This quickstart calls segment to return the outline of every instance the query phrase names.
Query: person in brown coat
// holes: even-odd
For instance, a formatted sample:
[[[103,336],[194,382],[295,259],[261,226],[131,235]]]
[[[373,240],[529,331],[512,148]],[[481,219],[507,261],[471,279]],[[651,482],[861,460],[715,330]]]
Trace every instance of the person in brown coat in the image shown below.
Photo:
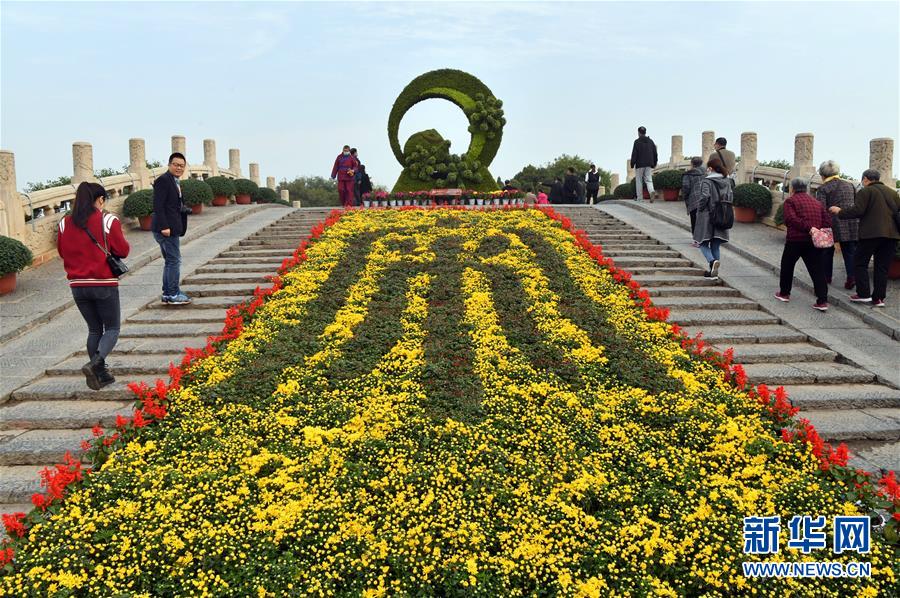
[[[854,260],[857,293],[849,297],[852,302],[871,303],[873,307],[884,307],[887,287],[887,275],[890,263],[893,258],[900,235],[895,217],[900,207],[900,199],[896,191],[889,188],[880,181],[880,173],[873,169],[868,169],[863,172],[862,181],[864,188],[856,193],[853,207],[844,209],[834,205],[828,210],[842,219],[859,218],[859,242]],[[868,264],[874,255],[873,288],[870,295]]]
[[[709,155],[707,159],[707,163],[711,158],[716,157],[723,161],[726,172],[726,177],[730,177],[735,172],[736,164],[736,157],[734,153],[726,148],[727,142],[726,138],[720,137],[715,140],[714,147],[714,152]]]

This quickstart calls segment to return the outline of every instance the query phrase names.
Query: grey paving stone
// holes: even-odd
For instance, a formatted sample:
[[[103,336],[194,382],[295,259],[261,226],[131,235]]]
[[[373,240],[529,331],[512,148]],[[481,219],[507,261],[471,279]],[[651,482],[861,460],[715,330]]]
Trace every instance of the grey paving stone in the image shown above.
[[[725,325],[740,324],[744,325],[779,324],[778,318],[760,310],[739,309],[735,310],[723,310],[701,309],[695,310],[674,309],[670,311],[669,321],[676,322],[684,326],[707,325]]]
[[[186,309],[182,308],[188,306],[171,306],[167,308],[160,309],[146,310],[132,316],[128,319],[128,323],[154,323],[164,321],[165,323],[190,322],[199,323],[224,322],[226,314],[225,308],[210,308],[206,309],[198,308],[193,305]]]
[[[267,270],[263,271],[232,273],[201,273],[193,274],[183,280],[183,285],[227,283],[240,283],[244,282],[261,284],[267,282],[266,277],[276,275],[274,271]]]
[[[633,279],[645,287],[676,286],[717,286],[722,284],[718,281],[700,276],[680,275],[645,275],[641,274],[633,276]]]
[[[0,509],[10,504],[27,504],[26,513],[33,507],[30,503],[31,495],[41,491],[40,473],[47,465],[21,465],[17,466],[0,466],[0,505]]]
[[[12,440],[0,445],[0,465],[37,465],[50,462],[54,463],[62,461],[66,452],[71,452],[74,456],[81,455],[80,442],[92,438],[91,429],[61,430],[50,430],[29,430],[17,436]]]
[[[877,384],[816,384],[812,385],[789,385],[785,388],[792,403],[802,409],[858,409],[888,407],[900,408],[900,390]]]
[[[805,343],[790,343],[778,344],[768,343],[766,344],[747,344],[734,347],[734,362],[743,364],[771,362],[771,363],[811,361],[820,361],[833,362],[837,355],[834,351]],[[723,352],[727,347],[721,346],[716,348]]]
[[[275,268],[279,267],[287,255],[281,256],[261,256],[250,259],[246,257],[227,257],[211,259],[208,263],[209,266],[225,266],[244,265],[250,262],[263,265],[268,268]]]
[[[738,291],[729,287],[721,286],[661,286],[657,287],[643,287],[651,297],[736,297],[740,295]],[[703,300],[698,298],[698,301]]]
[[[218,334],[222,329],[222,323],[199,323],[195,324],[187,323],[156,323],[152,324],[128,324],[122,327],[120,338],[150,337],[177,337],[187,335],[209,335]]]
[[[850,460],[850,465],[869,470],[877,468],[886,471],[900,471],[900,441],[890,441],[875,443],[869,442],[863,443],[850,441],[848,445],[854,457]]]
[[[844,410],[815,410],[801,411],[800,416],[809,420],[823,439],[827,441],[867,440],[900,440],[900,420],[882,416],[882,412],[892,412],[897,413],[898,409],[881,409],[861,410],[848,409]]]
[[[871,373],[855,366],[842,363],[794,363],[793,365],[816,376],[816,382],[825,384],[842,383],[869,383],[875,381],[875,376]]]
[[[760,342],[766,343],[804,342],[808,339],[807,335],[786,326],[778,325],[744,326],[731,325],[729,326],[718,326],[686,327],[685,331],[692,336],[702,332],[704,339],[708,342],[723,346]]]
[[[224,310],[237,304],[247,301],[247,295],[226,295],[222,296],[200,297],[193,297],[191,304],[175,306],[156,301],[148,305],[145,309],[156,312],[166,312],[170,313],[176,310],[180,312],[186,312],[194,310],[204,310],[212,308],[220,308]]]
[[[720,296],[692,296],[687,297],[677,296],[654,297],[653,302],[656,306],[681,309],[702,307],[705,310],[731,310],[735,309],[750,310],[758,310],[758,303],[742,297]]]
[[[761,384],[765,384],[771,387],[789,384],[810,384],[816,382],[816,374],[799,369],[795,364],[781,363],[757,363],[744,365],[744,369],[747,375],[749,382],[755,385]]]
[[[185,347],[196,348],[206,347],[208,335],[201,335],[197,336],[123,339],[118,342],[109,360],[114,360],[118,354],[151,354],[170,353],[174,350],[183,351]],[[79,355],[86,360],[86,351]]]
[[[648,249],[628,250],[610,249],[604,248],[603,253],[606,256],[614,258],[619,257],[677,257],[681,255],[678,252],[660,247],[659,249]]]
[[[84,376],[46,376],[13,392],[10,396],[15,400],[52,400],[75,399],[123,401],[128,400],[134,400],[135,396],[127,387],[129,382],[144,382],[149,385],[154,385],[156,380],[160,378],[168,381],[168,376],[137,376],[121,377],[114,383],[97,391],[90,390],[86,385]]]
[[[618,264],[615,265],[626,269],[634,275],[679,275],[702,276],[704,270],[691,266],[648,266],[626,267]]]
[[[110,355],[106,362],[113,375],[117,377],[122,376],[152,374],[160,375],[167,374],[169,370],[168,366],[170,362],[180,363],[183,353],[171,351],[169,353],[153,354],[136,354],[114,353]],[[80,376],[81,368],[86,362],[83,355],[78,355],[61,362],[47,369],[46,374],[50,376]]]
[[[0,407],[0,429],[77,429],[93,427],[94,425],[113,426],[117,415],[131,415],[134,401],[119,401],[60,400],[56,401],[25,401]]]
[[[692,263],[682,258],[677,257],[630,256],[629,257],[624,256],[614,259],[617,266],[625,268],[646,267],[693,267]]]
[[[181,289],[192,298],[197,297],[224,296],[249,295],[253,295],[256,288],[267,288],[272,285],[266,281],[261,284],[235,283],[223,284],[188,284],[182,283]]]

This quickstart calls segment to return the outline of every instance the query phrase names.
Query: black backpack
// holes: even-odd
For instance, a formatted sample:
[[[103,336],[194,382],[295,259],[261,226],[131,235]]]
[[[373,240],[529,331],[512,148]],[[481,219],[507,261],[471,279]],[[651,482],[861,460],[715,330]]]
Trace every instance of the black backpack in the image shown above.
[[[733,195],[729,189],[726,194],[717,188],[718,201],[713,206],[710,213],[711,221],[715,229],[725,230],[732,229],[734,222]],[[716,183],[710,182],[714,187]]]

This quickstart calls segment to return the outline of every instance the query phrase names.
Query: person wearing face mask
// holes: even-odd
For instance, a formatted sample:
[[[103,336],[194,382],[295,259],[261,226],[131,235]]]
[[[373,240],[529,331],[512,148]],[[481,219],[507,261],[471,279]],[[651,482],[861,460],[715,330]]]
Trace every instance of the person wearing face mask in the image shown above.
[[[355,177],[359,164],[358,160],[352,156],[350,145],[345,145],[341,153],[335,160],[331,176],[332,179],[337,179],[338,192],[340,200],[344,208],[348,208],[353,206],[355,197],[354,198]]]
[[[730,184],[726,178],[726,172],[723,162],[717,156],[708,160],[707,175],[700,180],[699,198],[697,204],[697,213],[693,236],[694,240],[699,244],[699,249],[706,259],[710,267],[703,276],[717,280],[720,263],[720,245],[729,241],[729,230],[716,225],[713,220],[713,213],[717,211],[718,203],[733,203],[733,193]]]

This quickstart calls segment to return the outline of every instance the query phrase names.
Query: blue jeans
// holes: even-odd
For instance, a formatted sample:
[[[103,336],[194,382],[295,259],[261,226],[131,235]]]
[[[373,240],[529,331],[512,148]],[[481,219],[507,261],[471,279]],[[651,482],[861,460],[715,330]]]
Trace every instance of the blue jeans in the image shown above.
[[[164,296],[173,297],[177,295],[181,292],[179,287],[181,258],[180,247],[180,236],[174,235],[167,237],[158,232],[154,231],[153,235],[160,247],[162,255],[164,259],[162,293]]]
[[[703,242],[699,247],[699,249],[706,259],[708,263],[720,259],[720,250],[721,240],[715,238]]]

